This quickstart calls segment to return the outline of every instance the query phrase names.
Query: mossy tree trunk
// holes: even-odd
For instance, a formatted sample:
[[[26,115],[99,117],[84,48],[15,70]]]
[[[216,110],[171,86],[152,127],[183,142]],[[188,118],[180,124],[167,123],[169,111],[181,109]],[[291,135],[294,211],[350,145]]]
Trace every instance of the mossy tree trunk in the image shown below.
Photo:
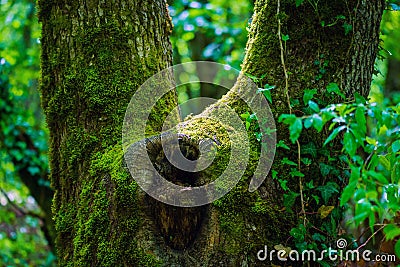
[[[249,179],[254,171],[259,157],[259,144],[250,132],[250,158],[244,176],[236,187],[223,198],[206,207],[191,209],[171,207],[146,197],[124,168],[123,155],[120,139],[122,122],[128,102],[137,88],[152,74],[171,64],[171,48],[168,40],[171,24],[164,1],[128,1],[110,2],[89,0],[85,2],[41,0],[39,17],[43,25],[42,79],[41,84],[42,101],[50,131],[51,180],[55,190],[54,209],[60,265],[73,266],[154,265],[158,262],[167,266],[175,264],[181,266],[254,266],[267,263],[257,261],[257,250],[285,243],[289,236],[289,229],[297,223],[296,207],[294,214],[282,210],[282,190],[270,176],[257,192],[248,192]],[[320,1],[312,7],[313,1],[306,1],[296,9],[294,1],[282,0],[278,8],[277,1],[260,0],[256,3],[242,72],[261,78],[260,86],[268,83],[274,85],[272,110],[275,116],[289,112],[287,96],[302,103],[303,89],[314,88],[322,99],[327,83],[337,82],[350,101],[356,91],[365,96],[368,92],[379,41],[379,24],[385,1]],[[195,148],[205,138],[218,139],[219,146],[216,159],[210,167],[198,175],[204,180],[211,180],[224,169],[230,148],[226,130],[203,117],[219,119],[219,106],[226,104],[240,114],[250,111],[238,96],[256,94],[255,88],[247,86],[244,73],[233,88],[218,102],[203,112],[202,117],[195,117],[178,125],[179,131],[189,137],[185,142]],[[176,97],[170,93],[149,119],[148,136],[160,133],[163,119],[176,105]],[[273,167],[281,178],[292,180],[280,160],[284,157],[296,160],[293,154],[278,150]],[[327,178],[309,166],[302,171],[322,185]],[[318,147],[325,136],[308,133],[301,138],[301,143],[315,142]],[[278,37],[278,18],[282,23],[280,33],[290,36],[283,50],[284,65],[281,56],[282,51]],[[147,151],[157,160],[163,160],[157,145],[152,144]],[[287,128],[278,124],[278,140],[287,140]],[[190,215],[198,226],[185,229]],[[178,236],[186,240],[175,240],[171,234]],[[352,29],[346,34],[343,23],[348,29],[351,24]],[[335,23],[337,16],[347,17]],[[301,112],[301,103],[293,112]],[[284,68],[289,76],[285,80]],[[179,229],[192,237],[179,233]]]
[[[39,10],[39,19],[42,24],[41,91],[42,104],[50,132],[50,162],[52,186],[55,190],[53,209],[57,236],[56,241],[60,266],[114,266],[146,262],[148,257],[142,255],[136,244],[139,223],[137,215],[138,210],[135,183],[124,173],[117,175],[106,175],[121,158],[113,157],[100,161],[101,156],[114,149],[121,140],[121,129],[126,107],[135,91],[149,76],[171,65],[172,57],[169,35],[172,29],[172,24],[165,3],[161,1],[61,1],[43,0],[38,2]],[[156,110],[149,125],[149,135],[160,132],[163,119],[169,112],[168,108],[176,106],[176,96],[170,93],[165,99],[165,105]],[[104,168],[101,174],[97,171],[100,167]]]

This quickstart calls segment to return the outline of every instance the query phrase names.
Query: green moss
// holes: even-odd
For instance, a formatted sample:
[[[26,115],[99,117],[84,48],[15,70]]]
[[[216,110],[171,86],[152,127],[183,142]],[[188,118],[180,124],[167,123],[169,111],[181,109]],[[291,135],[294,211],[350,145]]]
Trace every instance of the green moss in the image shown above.
[[[120,143],[123,121],[127,105],[137,88],[156,71],[168,65],[163,59],[167,56],[162,45],[151,46],[145,59],[137,54],[135,41],[138,33],[130,26],[123,26],[114,12],[104,14],[103,21],[97,25],[95,21],[82,17],[87,15],[60,11],[61,5],[57,5],[51,1],[40,1],[40,15],[43,26],[42,78],[40,86],[43,106],[51,134],[50,153],[51,179],[55,194],[53,210],[57,232],[57,246],[59,250],[59,266],[85,266],[90,265],[107,266],[120,266],[122,258],[128,264],[137,263],[142,266],[154,266],[157,262],[154,257],[145,253],[139,249],[136,240],[136,235],[140,222],[138,216],[139,208],[137,202],[137,185],[123,168],[123,156]],[[161,131],[161,123],[172,108],[176,106],[176,96],[172,91],[162,99],[161,105],[156,106],[153,116],[155,118],[147,127],[149,133],[155,134]],[[79,24],[86,27],[70,28]]]
[[[90,266],[94,261],[100,266],[119,266],[122,258],[127,263],[143,263],[139,266],[154,266],[158,263],[154,256],[146,254],[138,248],[136,237],[136,233],[140,225],[140,221],[138,217],[138,212],[140,208],[137,203],[137,185],[127,172],[121,167],[123,163],[123,154],[121,145],[116,146],[95,155],[92,160],[92,166],[89,171],[92,179],[83,184],[78,203],[80,208],[77,214],[77,220],[75,223],[75,229],[77,232],[74,238],[74,263],[78,266]],[[109,225],[115,225],[115,227],[110,228]]]

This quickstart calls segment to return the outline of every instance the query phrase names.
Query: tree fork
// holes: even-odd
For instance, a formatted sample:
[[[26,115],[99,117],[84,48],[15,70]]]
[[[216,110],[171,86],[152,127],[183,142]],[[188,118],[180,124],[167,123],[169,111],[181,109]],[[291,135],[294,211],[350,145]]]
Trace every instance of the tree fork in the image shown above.
[[[165,220],[156,221],[149,212],[152,205],[123,167],[123,157],[119,139],[124,111],[134,91],[147,77],[170,64],[170,47],[167,39],[171,26],[164,3],[127,1],[120,5],[88,0],[85,7],[76,1],[56,2],[41,0],[39,13],[43,26],[42,80],[41,84],[42,100],[51,134],[51,180],[56,191],[54,205],[60,265],[98,266],[127,265],[151,266],[157,263],[190,265],[229,266],[261,264],[256,257],[257,251],[267,245],[271,248],[286,241],[289,235],[288,231],[296,222],[296,215],[282,211],[281,193],[270,176],[258,192],[248,193],[248,179],[252,174],[259,155],[259,145],[250,132],[250,158],[244,176],[236,187],[223,198],[216,201],[203,211],[195,213],[194,227],[186,232],[198,231],[193,237],[173,244],[184,251],[175,251],[164,242],[169,232],[176,233],[176,223],[160,226]],[[286,66],[289,72],[289,94],[292,99],[301,99],[303,88],[316,88],[321,96],[329,82],[337,82],[348,97],[356,93],[367,94],[379,40],[379,24],[385,1],[319,1],[318,10],[306,1],[297,9],[293,1],[281,1],[282,34],[288,34],[291,38],[286,43]],[[284,79],[277,33],[276,1],[261,0],[256,2],[242,73],[262,78],[260,86],[267,84],[275,85],[272,109],[276,118],[289,110],[282,86]],[[204,138],[216,138],[219,144],[216,160],[210,168],[199,174],[199,179],[212,180],[224,167],[230,147],[227,132],[216,122],[196,117],[180,124],[177,129],[192,140],[187,145],[195,147]],[[251,110],[238,97],[244,94],[256,94],[256,90],[247,90],[243,83],[247,77],[242,74],[231,91],[216,104],[206,109],[202,116],[218,118],[218,105],[225,104],[231,106],[239,115]],[[150,117],[149,135],[159,135],[164,119],[176,104],[176,97],[170,96],[161,108]],[[321,21],[327,21],[339,15],[346,15],[353,30],[346,34],[341,24],[326,27],[321,26]],[[329,60],[328,68],[321,78],[315,79],[319,68],[314,61]],[[282,178],[288,177],[287,170],[277,162],[274,167]],[[278,140],[287,139],[284,126],[278,124]],[[170,217],[182,211],[166,211],[164,217]],[[321,143],[323,136],[315,136],[316,142]],[[290,156],[278,151],[277,157]],[[143,14],[158,18],[153,21]]]

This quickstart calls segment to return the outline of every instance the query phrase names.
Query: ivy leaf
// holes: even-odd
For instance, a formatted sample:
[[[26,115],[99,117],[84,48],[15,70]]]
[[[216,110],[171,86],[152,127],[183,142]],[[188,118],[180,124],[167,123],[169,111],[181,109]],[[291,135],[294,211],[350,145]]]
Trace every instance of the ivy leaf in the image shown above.
[[[40,169],[36,166],[31,166],[27,168],[28,172],[32,175],[34,176],[35,175],[40,173]]]
[[[318,150],[316,146],[313,142],[309,142],[311,143],[308,143],[304,145],[302,145],[302,149],[301,150],[302,154],[308,154],[312,156],[314,159],[315,157],[316,159]]]
[[[281,161],[282,164],[293,165],[291,166],[296,166],[298,165],[294,162],[290,160],[286,157],[284,157]]]
[[[326,204],[334,193],[338,193],[339,192],[337,188],[338,186],[336,183],[332,182],[328,182],[327,184],[323,186],[320,186],[316,189],[319,190],[321,192],[321,196]]]
[[[319,163],[320,171],[323,177],[327,176],[331,171],[333,167],[324,163],[320,162],[322,163]]]
[[[336,207],[332,206],[328,206],[322,205],[318,210],[318,214],[320,215],[321,219],[323,219],[327,217],[334,209]]]
[[[300,242],[304,241],[305,236],[306,234],[306,230],[304,226],[305,225],[300,224],[297,228],[293,228],[291,229],[290,234],[294,237],[296,241]]]
[[[306,89],[304,90],[303,99],[304,105],[306,105],[314,96],[317,92],[317,89]]]
[[[299,171],[294,169],[290,172],[291,177],[292,176],[293,177],[304,177],[305,175]]]
[[[272,178],[275,179],[276,179],[278,172],[275,170],[271,170]]]
[[[344,23],[342,27],[343,27],[345,31],[345,35],[347,35],[352,29],[352,25],[347,23]]]
[[[289,146],[286,145],[284,141],[285,140],[280,140],[276,146],[282,148],[287,149],[285,150],[290,150]]]
[[[284,205],[288,211],[291,211],[291,209],[294,204],[296,199],[300,194],[295,192],[290,192],[286,194],[284,194]]]
[[[282,34],[282,40],[285,42],[289,40],[289,35]]]
[[[279,182],[281,187],[284,191],[288,191],[289,189],[287,185],[288,180],[279,180]]]

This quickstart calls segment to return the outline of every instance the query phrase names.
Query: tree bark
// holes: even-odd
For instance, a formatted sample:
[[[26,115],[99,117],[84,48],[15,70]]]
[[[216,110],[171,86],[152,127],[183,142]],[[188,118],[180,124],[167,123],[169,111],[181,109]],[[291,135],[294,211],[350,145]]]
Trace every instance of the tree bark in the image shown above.
[[[147,76],[171,64],[171,51],[168,39],[171,26],[164,2],[150,2],[124,1],[116,3],[91,1],[81,4],[76,1],[55,3],[42,0],[40,4],[40,18],[43,24],[42,82],[41,87],[43,105],[51,135],[51,179],[55,189],[54,208],[60,265],[105,266],[119,265],[152,266],[157,263],[166,266],[258,266],[271,263],[257,261],[257,252],[266,245],[271,249],[276,245],[285,243],[289,236],[288,230],[297,224],[297,216],[282,209],[282,192],[270,176],[259,190],[251,193],[248,190],[249,179],[254,172],[259,158],[260,148],[253,134],[254,128],[250,128],[250,158],[230,160],[249,162],[244,175],[237,186],[224,197],[208,206],[200,208],[176,208],[158,202],[146,196],[138,187],[124,168],[120,137],[122,121],[129,99]],[[293,1],[278,1],[256,1],[242,73],[235,85],[220,101],[205,110],[202,115],[183,122],[176,129],[187,138],[181,139],[181,145],[196,151],[202,139],[218,139],[217,158],[210,167],[198,174],[201,181],[211,181],[224,170],[230,147],[227,132],[216,121],[221,120],[219,110],[222,105],[228,105],[239,114],[251,111],[239,97],[256,94],[256,88],[249,86],[246,74],[262,77],[260,86],[267,83],[275,85],[272,108],[274,116],[289,112],[287,93],[292,100],[301,99],[304,88],[316,88],[321,97],[329,82],[337,82],[350,101],[355,91],[365,96],[368,91],[379,40],[379,24],[385,1],[319,1],[317,8],[306,1],[297,9]],[[158,134],[164,118],[177,103],[173,94],[167,96],[150,117],[146,133],[150,136]],[[143,141],[150,156],[157,162],[166,162],[156,136]],[[278,150],[274,168],[280,177],[290,179],[287,168],[279,163],[282,157],[294,158]],[[339,15],[345,16],[352,29],[347,35],[340,22],[323,28],[322,21],[329,25]],[[278,35],[279,18],[281,22],[281,33],[291,36],[283,52],[283,62]],[[324,182],[326,178],[310,169],[304,171],[307,177]],[[302,142],[314,141],[320,144],[324,136],[308,135],[303,137]],[[278,139],[287,140],[286,127],[278,124]],[[165,168],[160,170],[171,181],[180,175]],[[216,119],[212,123],[203,117]],[[285,79],[284,69],[289,73]]]
[[[110,154],[120,142],[122,122],[127,104],[135,91],[146,79],[156,72],[171,65],[171,47],[168,37],[172,29],[172,25],[165,3],[161,1],[52,1],[44,0],[39,2],[39,18],[42,24],[42,55],[41,60],[42,74],[40,87],[42,104],[50,131],[50,156],[51,182],[55,192],[53,204],[54,217],[57,234],[56,242],[60,266],[70,265],[83,266],[105,266],[135,264],[142,265],[153,260],[137,248],[137,232],[139,224],[137,197],[137,185],[122,171],[115,170],[116,176],[107,173],[120,158],[110,156],[108,163],[99,160],[100,156]],[[163,98],[163,104],[158,106],[152,114],[147,129],[148,133],[153,135],[160,132],[162,123],[170,108],[176,106],[176,96],[171,93]]]

